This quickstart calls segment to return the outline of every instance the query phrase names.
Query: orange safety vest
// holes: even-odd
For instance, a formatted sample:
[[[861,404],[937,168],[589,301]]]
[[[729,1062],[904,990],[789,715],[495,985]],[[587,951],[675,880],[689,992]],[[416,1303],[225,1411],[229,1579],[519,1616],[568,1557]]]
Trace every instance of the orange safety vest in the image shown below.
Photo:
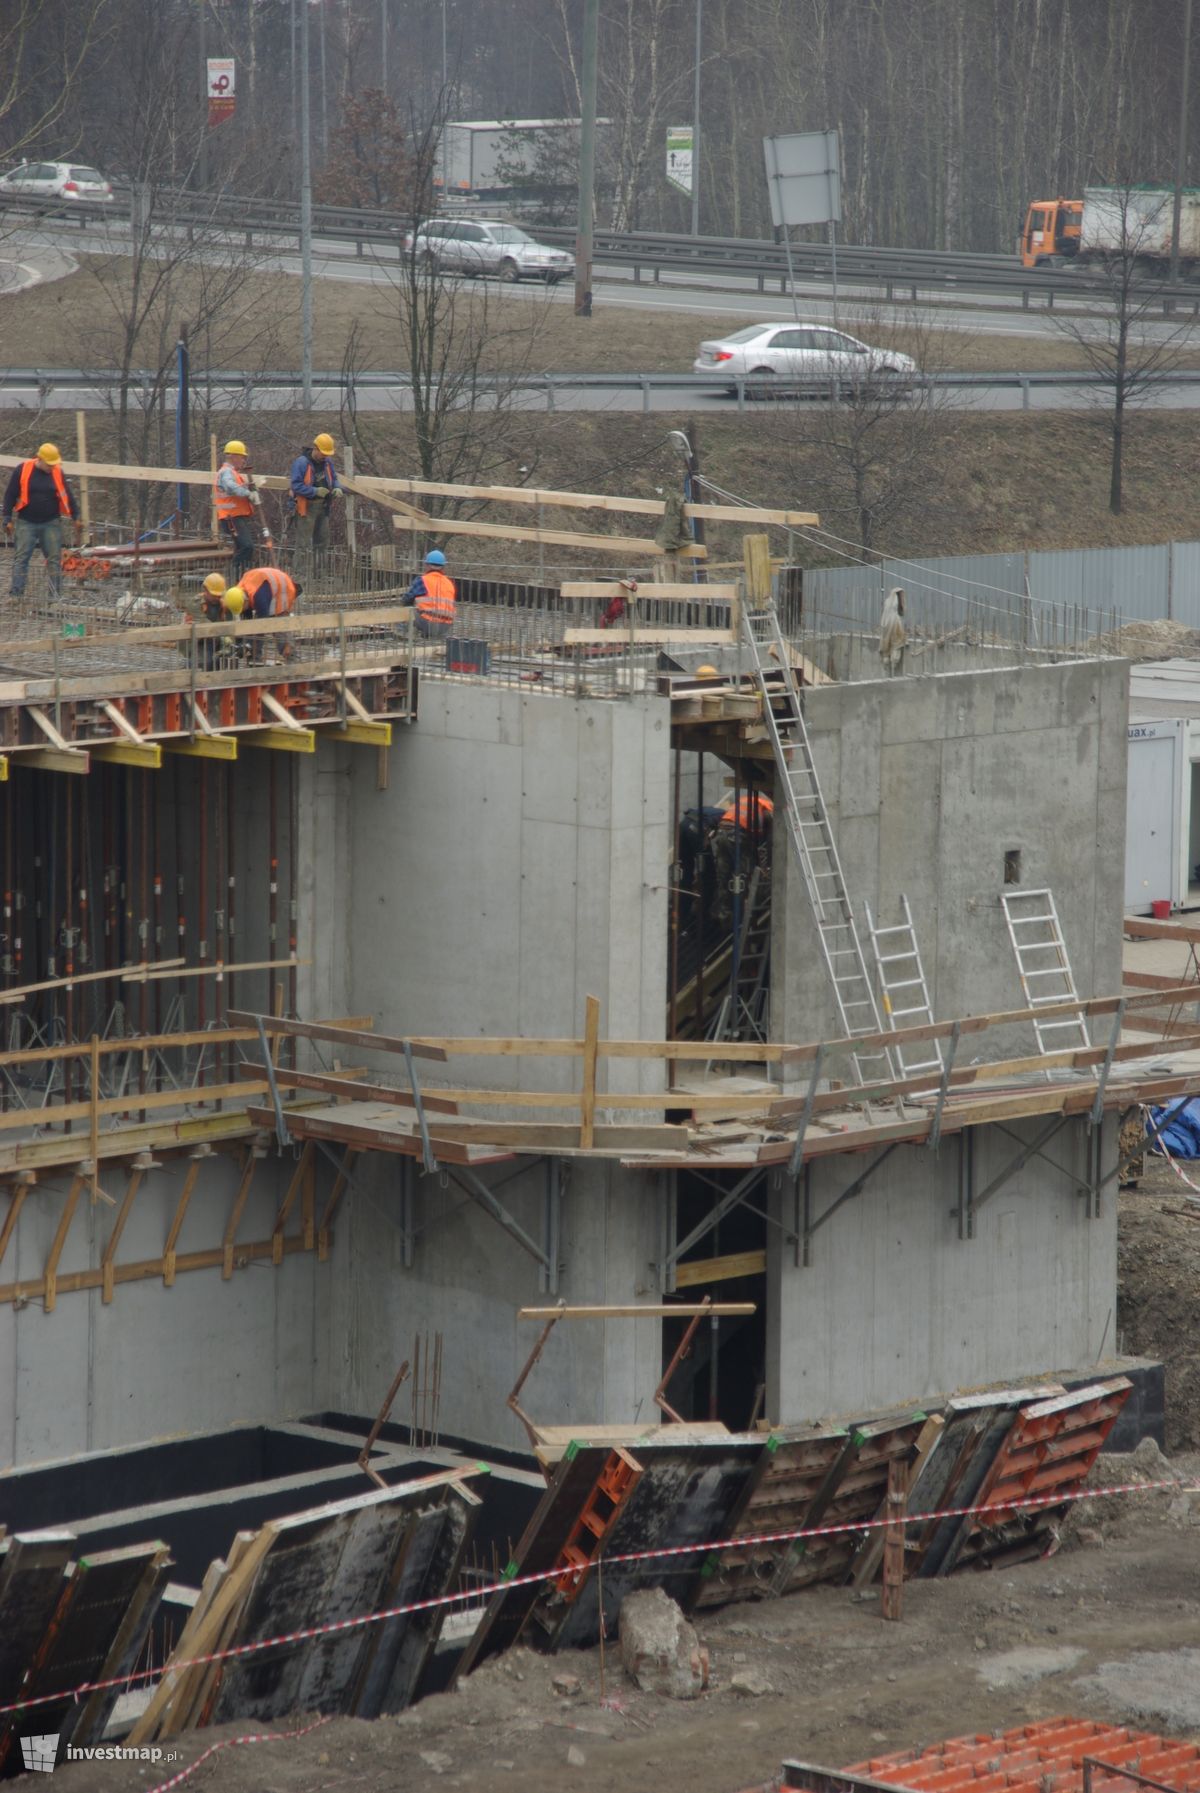
[[[744,829],[756,823],[762,825],[772,818],[774,805],[770,799],[757,795],[750,797],[743,795],[736,805],[731,804],[721,817],[722,823],[730,825],[741,825]]]
[[[261,588],[266,585],[271,593],[271,605],[267,614],[272,616],[289,614],[294,610],[296,599],[296,587],[290,576],[278,568],[267,567],[250,570],[239,581],[252,611],[255,607],[254,600]]]
[[[415,604],[418,613],[428,621],[435,624],[452,624],[454,620],[456,591],[455,583],[446,575],[437,569],[426,569],[422,575],[426,595],[416,597]]]
[[[245,473],[233,468],[229,462],[224,462],[219,472],[229,471],[239,485],[246,489],[246,497],[233,497],[221,489],[218,481],[214,483],[214,500],[218,522],[241,516],[254,516],[254,507],[249,498],[249,480]]]
[[[51,473],[57,493],[60,514],[66,518],[72,515],[70,501],[60,464],[52,464],[47,470]],[[29,487],[32,474],[37,464],[35,459],[29,459],[22,464],[18,498],[15,510],[20,513],[27,505],[29,500]]]

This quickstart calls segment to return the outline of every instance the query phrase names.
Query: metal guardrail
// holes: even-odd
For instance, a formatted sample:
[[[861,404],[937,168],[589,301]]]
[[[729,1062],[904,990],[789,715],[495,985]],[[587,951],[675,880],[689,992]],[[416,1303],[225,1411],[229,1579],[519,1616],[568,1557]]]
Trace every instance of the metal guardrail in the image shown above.
[[[1015,255],[972,254],[842,244],[836,251],[839,283],[882,288],[889,302],[908,296],[913,302],[930,289],[1020,298],[1024,309],[1040,304],[1052,309],[1056,298],[1103,297],[1103,288],[1082,268],[1032,271],[1021,267]],[[706,283],[723,274],[739,280],[753,279],[759,293],[778,280],[781,295],[789,289],[784,245],[769,240],[686,236],[668,233],[622,233],[600,230],[594,236],[596,262],[632,267],[636,283],[646,271],[657,282],[664,273],[702,277]],[[193,229],[199,226],[235,231],[252,248],[256,236],[299,238],[299,207],[291,203],[227,195],[208,195],[179,190],[160,196],[174,223]],[[362,208],[319,205],[312,208],[315,237],[353,243],[357,256],[399,246],[412,222],[405,215]],[[51,202],[27,196],[6,195],[0,203],[12,215],[46,215],[74,219],[81,228],[128,214],[132,196],[121,190],[113,204]],[[832,261],[827,243],[793,243],[792,262],[798,279],[832,281]],[[1200,284],[1182,281],[1172,285],[1149,283],[1141,290],[1169,306],[1187,304],[1200,315]],[[536,235],[547,243],[572,246],[576,237],[572,228],[537,226]]]
[[[786,398],[796,394],[796,383],[786,376],[731,379],[693,372],[547,372],[530,375],[514,389],[509,375],[480,376],[478,386],[502,385],[507,393],[544,398],[547,410],[553,410],[563,394],[579,391],[641,393],[644,411],[649,411],[654,393],[679,392],[689,400],[698,395],[721,396],[732,386],[739,411],[758,398]],[[1027,410],[1034,389],[1094,387],[1113,384],[1102,374],[1085,370],[1020,372],[1008,371],[948,372],[920,375],[904,382],[906,389],[955,391],[1020,390]],[[123,375],[112,369],[0,368],[0,390],[32,388],[43,404],[49,403],[57,389],[111,391],[121,388]],[[294,370],[257,373],[226,369],[210,373],[193,371],[193,387],[248,399],[271,393],[299,393],[303,376]],[[312,383],[316,391],[378,390],[403,392],[411,383],[407,371],[371,371],[348,377],[343,369],[313,372]],[[1144,377],[1142,384],[1167,388],[1200,384],[1200,369],[1183,369]],[[159,389],[161,381],[148,370],[131,370],[127,382],[133,395]],[[825,387],[810,390],[816,399],[828,395]]]

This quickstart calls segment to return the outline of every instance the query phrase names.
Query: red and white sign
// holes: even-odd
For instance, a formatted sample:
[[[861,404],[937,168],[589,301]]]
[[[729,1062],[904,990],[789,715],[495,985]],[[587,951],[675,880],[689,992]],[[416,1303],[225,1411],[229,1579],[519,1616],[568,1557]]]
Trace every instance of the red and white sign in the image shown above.
[[[210,127],[221,123],[233,115],[235,108],[236,63],[233,58],[209,58],[207,65],[208,123]]]

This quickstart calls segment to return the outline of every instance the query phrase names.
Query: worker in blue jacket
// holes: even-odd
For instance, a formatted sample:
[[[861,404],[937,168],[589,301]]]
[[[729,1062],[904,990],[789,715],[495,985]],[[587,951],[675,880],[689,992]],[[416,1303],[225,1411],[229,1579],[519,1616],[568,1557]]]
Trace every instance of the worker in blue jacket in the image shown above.
[[[311,446],[303,449],[292,465],[290,476],[290,508],[295,521],[295,550],[298,557],[310,561],[315,551],[328,545],[330,510],[333,502],[342,499],[343,493],[333,461],[335,446],[333,438],[325,432],[315,435]]]

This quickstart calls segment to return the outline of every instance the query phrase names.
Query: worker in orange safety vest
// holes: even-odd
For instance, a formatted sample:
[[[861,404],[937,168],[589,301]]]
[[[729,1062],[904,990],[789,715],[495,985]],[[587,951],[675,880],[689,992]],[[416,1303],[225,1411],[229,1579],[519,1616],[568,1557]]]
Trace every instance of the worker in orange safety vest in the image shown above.
[[[261,497],[249,474],[247,445],[239,439],[231,439],[224,446],[224,458],[214,483],[214,503],[219,530],[233,539],[235,547],[232,568],[235,581],[251,565],[256,545],[254,520],[261,506]]]
[[[35,456],[14,467],[2,502],[5,531],[15,531],[16,551],[9,594],[19,598],[25,591],[29,565],[35,550],[40,548],[46,562],[51,597],[61,598],[62,527],[64,520],[74,521],[77,540],[81,532],[76,502],[62,471],[60,450],[52,443],[41,444]]]
[[[747,829],[762,830],[770,824],[773,816],[773,804],[770,799],[759,794],[749,794],[743,793],[735,803],[726,808],[721,817],[721,823],[727,827],[740,826]]]
[[[423,572],[414,579],[402,602],[414,604],[417,612],[416,626],[418,634],[430,638],[444,638],[450,634],[455,618],[456,588],[452,579],[445,573],[446,557],[440,549],[432,549],[425,556]]]
[[[252,569],[244,575],[238,585],[230,588],[224,596],[227,607],[240,596],[244,602],[243,620],[274,618],[293,614],[304,587],[279,567],[262,567]],[[252,657],[258,663],[264,658],[264,643],[256,640]],[[284,640],[281,657],[285,660],[291,658],[291,643]]]

